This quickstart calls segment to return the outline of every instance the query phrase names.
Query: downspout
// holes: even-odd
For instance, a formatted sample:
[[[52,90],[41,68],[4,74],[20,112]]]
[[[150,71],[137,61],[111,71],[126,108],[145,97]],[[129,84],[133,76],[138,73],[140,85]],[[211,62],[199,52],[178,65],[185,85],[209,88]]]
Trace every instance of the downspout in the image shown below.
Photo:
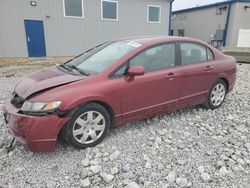
[[[168,35],[170,36],[171,35],[172,21],[172,7],[174,0],[170,0],[170,4],[169,17],[169,28]]]
[[[226,43],[228,31],[229,24],[231,11],[232,1],[231,2],[230,0],[229,5],[227,16],[225,28],[223,39],[223,45],[225,48],[226,44]]]

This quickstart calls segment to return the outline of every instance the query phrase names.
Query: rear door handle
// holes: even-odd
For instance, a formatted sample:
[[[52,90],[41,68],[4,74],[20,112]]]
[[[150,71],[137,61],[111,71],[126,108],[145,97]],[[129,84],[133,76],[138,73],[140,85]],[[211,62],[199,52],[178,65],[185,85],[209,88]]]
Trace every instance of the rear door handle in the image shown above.
[[[213,67],[207,66],[205,67],[205,71],[208,71],[214,69]]]
[[[179,76],[175,74],[171,72],[172,73],[169,73],[165,78],[169,79]]]

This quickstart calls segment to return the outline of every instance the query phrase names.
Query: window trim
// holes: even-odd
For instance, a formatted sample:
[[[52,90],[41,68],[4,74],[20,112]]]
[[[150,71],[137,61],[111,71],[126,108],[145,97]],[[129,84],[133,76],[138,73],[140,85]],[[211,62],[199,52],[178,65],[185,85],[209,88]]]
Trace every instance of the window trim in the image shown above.
[[[206,47],[207,55],[208,62],[209,61],[214,60],[215,59],[214,52],[208,47]],[[212,59],[209,60],[208,57],[208,49],[210,51],[212,55]]]
[[[129,60],[125,61],[124,63],[119,66],[109,74],[108,78],[111,79],[119,78],[127,76],[128,75],[115,75],[116,72],[120,70],[123,66],[126,66],[127,70],[129,67]]]
[[[172,42],[163,42],[151,45],[138,52],[132,56],[119,66],[110,73],[108,77],[110,79],[114,79],[128,76],[126,75],[119,75],[115,76],[114,74],[121,68],[124,66],[127,66],[128,70],[130,67],[130,63],[131,59],[132,59],[148,50],[152,48],[154,48],[158,46],[170,44],[174,44],[175,46],[175,66],[173,67],[168,67],[164,69],[149,72],[145,72],[145,74],[152,73],[159,71],[168,70],[166,69],[174,68],[180,66],[178,63],[179,57],[180,56],[178,48],[178,43],[174,41],[170,41]]]
[[[213,50],[210,50],[212,49],[208,47],[208,46],[198,42],[192,41],[178,41],[177,44],[179,47],[180,62],[181,62],[179,66],[186,66],[193,65],[197,64],[202,63],[213,61],[215,60],[215,58]],[[189,64],[184,64],[182,63],[182,59],[181,44],[184,43],[193,44],[201,46],[205,48],[207,60],[205,61],[200,61],[195,63]],[[208,59],[208,53],[207,49],[208,51],[209,49],[212,54],[213,58],[209,60]]]
[[[161,6],[159,5],[155,5],[149,4],[151,5],[147,5],[147,23],[151,23],[160,24],[161,22]],[[149,9],[150,7],[154,7],[159,8],[159,21],[155,22],[157,21],[149,21]]]
[[[108,21],[116,21],[120,20],[118,19],[119,15],[119,5],[118,1],[114,0],[101,0],[101,20]],[[116,3],[116,19],[106,18],[103,17],[103,2],[107,2]]]
[[[83,1],[85,0],[81,0],[82,4],[82,16],[67,16],[66,13],[65,7],[66,9],[65,4],[65,0],[61,0],[63,1],[63,14],[65,18],[71,18],[80,19],[84,19],[85,18],[84,9],[84,2]]]

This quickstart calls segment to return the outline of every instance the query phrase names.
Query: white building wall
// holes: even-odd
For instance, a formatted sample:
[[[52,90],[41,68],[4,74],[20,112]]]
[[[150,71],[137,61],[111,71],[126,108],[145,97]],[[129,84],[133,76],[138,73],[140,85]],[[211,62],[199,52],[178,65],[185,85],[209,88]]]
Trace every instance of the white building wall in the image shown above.
[[[216,9],[219,7],[211,7],[207,8],[201,8],[197,10],[186,11],[182,13],[178,13],[174,14],[173,19],[173,24],[172,28],[174,29],[174,34],[177,35],[178,33],[178,29],[185,29],[185,36],[195,38],[202,40],[209,43],[211,39],[211,35],[215,34],[216,30],[220,28],[221,29],[225,29],[226,22],[228,10],[228,8],[220,15],[216,15]],[[242,29],[250,29],[250,8],[245,9],[245,6],[250,6],[250,1],[249,3],[237,2],[232,3],[227,34],[226,46],[231,46],[236,47],[238,42],[239,30]],[[228,3],[224,4],[228,7]]]
[[[234,3],[232,7],[228,32],[227,40],[226,45],[230,47],[231,46],[235,47],[236,46],[237,46],[239,34],[239,30],[242,29],[250,29],[250,8],[245,9],[245,6],[250,6],[250,3]]]
[[[177,35],[178,33],[178,29],[184,29],[185,31],[185,36],[199,39],[205,42],[210,42],[211,40],[211,36],[214,35],[217,29],[225,29],[225,26],[227,14],[227,10],[225,11],[220,15],[216,15],[216,7],[211,7],[213,8],[201,9],[187,12],[174,14],[172,23],[173,23],[174,34]]]
[[[120,38],[135,36],[150,35],[168,35],[169,27],[169,16],[170,4],[169,0],[118,0],[118,21],[109,21],[101,20],[101,0],[83,0],[84,4],[84,14],[85,18],[65,18],[63,12],[63,0],[36,0],[37,6],[34,7],[30,6],[30,0],[0,0],[0,57],[27,57],[28,55],[24,22],[25,19],[38,20],[42,20],[44,27],[47,56],[70,56],[78,54],[94,46],[103,42]],[[147,23],[147,9],[148,5],[156,5],[161,6],[161,23]]]

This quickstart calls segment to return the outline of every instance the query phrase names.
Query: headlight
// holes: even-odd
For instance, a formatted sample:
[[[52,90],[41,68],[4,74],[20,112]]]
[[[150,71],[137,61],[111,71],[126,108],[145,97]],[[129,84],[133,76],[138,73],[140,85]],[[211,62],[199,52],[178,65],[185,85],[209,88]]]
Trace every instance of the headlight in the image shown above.
[[[56,109],[60,106],[62,102],[61,101],[53,102],[32,102],[26,101],[22,106],[21,110],[24,112],[45,112],[52,111]]]

